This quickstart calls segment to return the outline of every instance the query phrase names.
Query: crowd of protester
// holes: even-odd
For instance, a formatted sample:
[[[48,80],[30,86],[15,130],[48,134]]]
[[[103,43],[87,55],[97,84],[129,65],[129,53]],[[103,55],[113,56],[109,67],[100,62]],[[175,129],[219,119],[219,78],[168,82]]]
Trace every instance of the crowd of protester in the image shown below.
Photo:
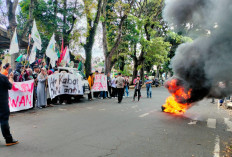
[[[125,76],[120,73],[116,74],[114,74],[111,78],[111,73],[108,73],[107,76],[107,81],[108,91],[94,92],[93,93],[93,97],[102,99],[111,98],[118,98],[118,103],[121,103],[124,96],[125,97],[129,97],[129,90],[131,82],[129,80],[129,76]],[[139,101],[141,97],[141,90],[143,83],[139,76],[132,81],[132,82],[134,90],[133,99],[134,102],[137,96],[138,100]],[[146,86],[147,94],[147,98],[152,98],[152,90],[151,90],[154,80],[150,80],[148,76],[145,76],[145,80],[144,82]],[[91,89],[94,83],[94,77],[92,72],[89,76],[88,81]],[[89,93],[88,98],[91,102],[92,98],[92,93]],[[95,71],[95,75],[100,73],[97,71]]]
[[[71,96],[67,95],[62,95],[51,100],[48,88],[47,82],[48,76],[54,74],[59,73],[57,68],[48,67],[45,62],[43,62],[40,60],[36,60],[33,64],[26,66],[21,63],[16,63],[16,68],[13,72],[9,63],[5,64],[1,73],[9,78],[9,75],[12,74],[14,82],[23,82],[25,81],[34,80],[34,87],[33,106],[41,109],[47,107],[52,107],[52,104],[72,103]],[[118,103],[121,103],[123,97],[129,97],[129,90],[131,82],[129,80],[129,76],[123,76],[121,73],[115,74],[112,77],[111,73],[107,73],[107,81],[108,91],[92,92],[88,93],[88,100],[93,100],[93,97],[102,99],[109,98],[118,98]],[[134,86],[133,102],[137,98],[139,102],[141,95],[141,88],[143,83],[139,76],[133,80],[132,83]],[[147,98],[151,98],[152,96],[151,88],[153,83],[154,85],[154,80],[150,80],[146,75],[145,83],[147,92]],[[97,70],[95,73],[90,73],[89,78],[88,76],[89,89],[91,92],[91,89],[94,84],[94,76],[100,74],[104,74],[104,72],[99,73]]]

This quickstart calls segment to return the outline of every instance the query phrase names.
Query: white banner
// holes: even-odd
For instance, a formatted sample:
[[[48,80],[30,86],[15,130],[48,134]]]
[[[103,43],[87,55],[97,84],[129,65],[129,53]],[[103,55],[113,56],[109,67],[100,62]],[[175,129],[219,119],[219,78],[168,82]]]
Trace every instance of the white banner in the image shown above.
[[[64,94],[73,95],[83,95],[83,90],[82,83],[81,79],[74,75],[75,74],[63,73],[59,73],[57,74],[51,75],[48,77],[48,81],[49,91],[51,99],[55,98],[56,96]]]
[[[36,50],[37,48],[35,44],[34,44],[32,48],[31,53],[29,59],[30,64],[31,64],[35,61],[36,55]]]
[[[36,45],[36,47],[40,50],[43,48],[41,46],[42,44],[39,32],[38,31],[36,24],[36,22],[34,19],[33,24],[33,25],[31,37],[32,37],[34,41],[34,45]]]
[[[53,67],[55,67],[55,64],[58,59],[57,53],[55,51],[55,43],[56,43],[55,39],[55,35],[53,33],[53,36],[52,36],[48,46],[46,50],[46,57],[47,55],[50,59],[50,62]]]
[[[98,91],[108,91],[107,82],[107,76],[103,74],[97,74],[99,75],[95,75],[94,84],[92,88],[92,90],[93,92]]]
[[[18,41],[17,37],[16,28],[15,31],[13,35],[13,37],[11,41],[9,53],[10,54],[18,53],[19,51]]]
[[[31,81],[19,82],[14,82],[13,85],[12,90],[9,90],[9,104],[10,112],[14,112],[24,110],[29,109],[33,107],[33,96],[34,84],[34,80],[29,80]]]

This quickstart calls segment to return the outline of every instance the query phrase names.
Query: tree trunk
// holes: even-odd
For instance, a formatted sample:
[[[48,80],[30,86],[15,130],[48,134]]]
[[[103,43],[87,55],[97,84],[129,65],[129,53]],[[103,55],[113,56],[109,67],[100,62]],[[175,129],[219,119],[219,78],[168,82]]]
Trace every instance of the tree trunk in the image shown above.
[[[160,75],[160,66],[158,64],[157,68],[156,77],[157,78],[159,79]]]
[[[102,6],[102,0],[98,0],[98,6],[97,11],[93,25],[92,27],[91,25],[92,21],[87,15],[87,24],[88,22],[87,28],[89,28],[88,33],[89,34],[87,38],[86,39],[86,44],[84,46],[86,56],[85,69],[87,78],[91,72],[92,68],[91,64],[92,56],[92,50],[94,42],[94,40],[96,32],[100,17]]]
[[[112,66],[112,61],[111,63],[112,59],[112,56],[110,55],[105,55],[105,74],[109,74],[107,73],[111,72]]]
[[[12,39],[13,35],[14,32],[16,27],[17,27],[16,18],[15,14],[18,3],[18,0],[14,0],[13,2],[10,0],[6,0],[7,12],[8,19],[9,25],[7,29],[8,33],[8,36],[10,36],[10,40]],[[18,54],[15,54],[11,55],[11,65],[14,70],[16,67],[15,61],[17,56],[18,56]]]
[[[138,63],[137,59],[134,59],[134,66],[132,80],[132,84],[133,82],[133,80],[137,77],[138,73],[138,69],[137,71],[138,67]]]
[[[86,60],[85,63],[85,68],[87,79],[89,75],[92,70],[91,64],[92,56],[92,47],[85,47]]]
[[[142,64],[142,68],[140,70],[140,77],[142,78],[140,78],[144,84],[144,61],[143,59],[141,66]]]

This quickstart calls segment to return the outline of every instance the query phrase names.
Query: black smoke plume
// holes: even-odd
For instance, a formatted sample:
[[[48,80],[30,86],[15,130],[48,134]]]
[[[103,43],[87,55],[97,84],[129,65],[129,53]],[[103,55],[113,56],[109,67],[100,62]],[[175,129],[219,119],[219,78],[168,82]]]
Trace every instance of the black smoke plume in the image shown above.
[[[184,29],[191,35],[196,35],[194,41],[190,43],[186,43],[179,46],[174,57],[171,62],[171,67],[173,68],[174,74],[182,83],[187,90],[191,88],[192,92],[191,98],[187,101],[192,102],[198,101],[206,97],[210,97],[221,98],[232,94],[232,0],[166,0],[165,7],[163,14],[164,19],[169,23],[170,27],[179,31]]]

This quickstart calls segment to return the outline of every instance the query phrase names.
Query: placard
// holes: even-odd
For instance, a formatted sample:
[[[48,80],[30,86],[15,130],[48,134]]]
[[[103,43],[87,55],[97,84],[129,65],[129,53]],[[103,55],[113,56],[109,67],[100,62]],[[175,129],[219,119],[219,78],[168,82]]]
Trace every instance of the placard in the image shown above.
[[[108,91],[107,86],[107,76],[103,74],[97,74],[99,75],[95,75],[94,80],[94,86],[93,84],[92,90],[93,92],[100,91]]]
[[[9,90],[9,104],[10,112],[14,112],[24,110],[29,109],[33,107],[33,98],[34,84],[34,80],[29,80],[31,81],[19,82],[14,82],[13,85],[12,90]]]
[[[76,76],[77,75],[66,73],[59,73],[57,74],[51,75],[48,77],[48,81],[49,91],[51,99],[55,98],[55,97],[63,94],[74,95],[83,95],[83,90],[82,83],[81,79]]]

